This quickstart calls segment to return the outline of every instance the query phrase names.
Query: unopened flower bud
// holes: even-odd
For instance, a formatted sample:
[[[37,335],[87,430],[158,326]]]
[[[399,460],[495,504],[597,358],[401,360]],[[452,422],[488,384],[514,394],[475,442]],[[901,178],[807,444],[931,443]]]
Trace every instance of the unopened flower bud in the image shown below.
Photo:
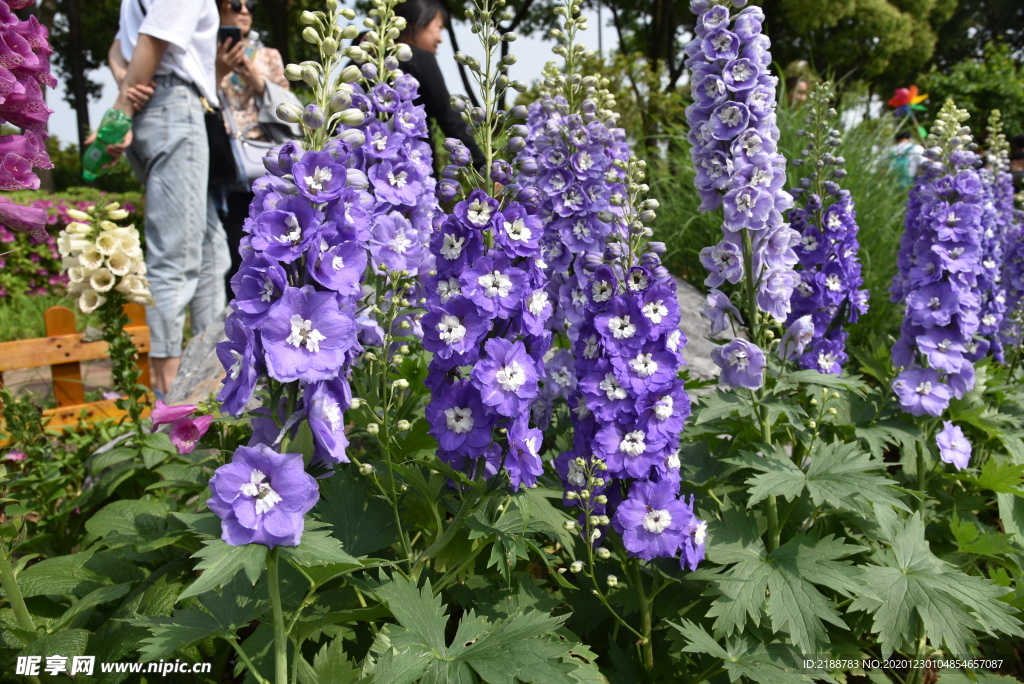
[[[339,116],[339,121],[346,126],[361,126],[365,119],[365,115],[363,111],[357,108],[350,108],[341,112]]]
[[[584,565],[582,561],[578,560],[572,562],[570,566],[570,571],[574,573],[578,573],[582,571]]]
[[[400,432],[405,432],[411,430],[411,424],[408,420],[399,420],[396,424],[396,429]]]
[[[319,22],[318,18],[314,12],[306,10],[301,13],[299,19],[301,24],[308,26],[311,26]]]
[[[400,390],[408,389],[410,385],[409,384],[408,380],[403,378],[399,378],[401,379],[396,380],[392,383],[393,387]]]
[[[610,573],[607,578],[607,583],[608,587],[613,588],[618,586],[618,580],[616,576]]]
[[[611,556],[611,552],[605,547],[601,547],[596,550],[595,553],[600,559],[605,560]]]
[[[577,525],[576,521],[572,520],[566,520],[563,524],[564,529],[571,532],[575,530]]]
[[[326,56],[333,56],[337,52],[338,46],[338,42],[332,37],[326,37],[321,44],[321,49]]]
[[[311,87],[316,86],[319,82],[319,73],[316,68],[309,66],[305,66],[301,68],[301,80]]]
[[[321,39],[316,29],[311,26],[307,26],[301,33],[303,39],[310,44],[318,45],[320,43]]]
[[[325,120],[324,110],[316,104],[311,104],[306,107],[302,117],[302,122],[305,127],[311,130],[317,130],[323,127]]]
[[[827,413],[832,416],[838,415],[837,414],[837,409],[833,407],[831,407],[827,409]]]
[[[369,434],[374,435],[378,434],[379,430],[379,427],[377,423],[371,423],[367,425],[366,429]]]
[[[411,329],[411,324],[407,321],[403,320],[399,325],[399,329],[403,330],[407,330]]]
[[[362,475],[367,476],[372,474],[375,470],[374,466],[368,463],[364,463],[359,466],[359,471]]]
[[[279,119],[287,123],[298,123],[302,120],[303,111],[296,105],[289,103],[282,103],[277,106],[276,112]]]
[[[412,53],[411,48],[406,44],[400,43],[396,46],[395,57],[401,62],[406,62],[412,59]]]

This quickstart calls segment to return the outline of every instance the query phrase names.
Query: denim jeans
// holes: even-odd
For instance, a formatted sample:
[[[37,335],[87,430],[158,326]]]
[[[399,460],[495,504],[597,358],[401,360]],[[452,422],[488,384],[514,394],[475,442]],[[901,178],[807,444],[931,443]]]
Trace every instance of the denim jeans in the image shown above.
[[[206,328],[225,307],[224,276],[230,261],[225,234],[208,188],[209,151],[204,120],[204,110],[195,87],[174,75],[157,75],[154,95],[133,120],[133,142],[126,153],[146,193],[145,226],[147,275],[156,304],[147,310],[147,321],[151,335],[151,357],[164,358],[181,356],[186,309],[190,308],[192,333],[197,334]]]

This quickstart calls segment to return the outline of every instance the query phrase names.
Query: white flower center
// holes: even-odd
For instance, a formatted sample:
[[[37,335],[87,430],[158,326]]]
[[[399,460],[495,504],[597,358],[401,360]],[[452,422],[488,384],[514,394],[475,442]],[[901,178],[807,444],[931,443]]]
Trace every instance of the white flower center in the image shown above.
[[[606,373],[605,377],[599,384],[599,389],[605,392],[606,396],[609,400],[621,400],[627,398],[627,392],[619,384],[613,373]]]
[[[918,385],[915,391],[922,395],[929,395],[932,391],[932,385],[930,381],[924,381]]]
[[[474,426],[474,421],[470,408],[454,407],[445,410],[446,423],[449,430],[458,434],[463,434],[469,432]]]
[[[742,112],[740,108],[734,105],[730,105],[720,109],[718,116],[721,122],[728,127],[734,127],[740,124],[742,120]]]
[[[459,281],[455,277],[450,277],[446,280],[439,280],[437,286],[437,293],[442,304],[445,303],[453,296],[462,294]]]
[[[314,353],[319,353],[319,343],[326,338],[318,331],[312,328],[312,321],[303,319],[300,314],[295,314],[290,318],[291,326],[291,332],[286,341],[288,343],[298,348],[305,344],[307,350]]]
[[[322,168],[316,167],[311,176],[306,176],[305,181],[309,188],[317,192],[322,191],[325,184],[331,181],[333,177],[333,173],[329,167]]]
[[[732,45],[732,39],[730,35],[723,32],[712,39],[712,45],[715,50],[721,52],[730,49]]]
[[[461,237],[455,237],[453,234],[445,233],[441,249],[442,256],[449,260],[454,260],[460,256],[466,239]]]
[[[470,204],[467,210],[467,216],[470,222],[477,226],[481,226],[489,222],[492,214],[492,206],[481,200],[473,200]]]
[[[498,297],[503,298],[508,296],[512,287],[512,283],[509,277],[496,270],[492,272],[484,274],[478,278],[478,283],[483,289],[485,296],[490,297]]]
[[[678,330],[674,330],[668,337],[666,343],[666,347],[672,352],[678,351],[682,337],[682,333]]]
[[[596,281],[592,286],[592,291],[594,302],[601,302],[608,301],[612,295],[612,287],[610,283],[606,281]]]
[[[440,339],[450,346],[456,344],[465,338],[467,330],[462,324],[459,318],[450,314],[444,314],[436,326]]]
[[[388,180],[391,185],[398,188],[404,188],[407,183],[407,172],[402,171],[397,174],[390,171],[388,173]]]
[[[251,473],[250,482],[243,484],[240,491],[243,495],[252,497],[256,499],[255,507],[257,515],[265,513],[283,500],[271,487],[270,483],[266,481],[266,475],[255,468]]]
[[[390,242],[390,246],[393,251],[399,254],[403,254],[411,247],[413,243],[411,239],[407,237],[404,231],[400,231]]]
[[[633,337],[636,332],[636,326],[630,322],[630,316],[626,315],[621,317],[614,317],[609,320],[609,328],[613,335],[617,339],[627,339]]]
[[[511,222],[504,222],[504,229],[511,240],[520,241],[524,242],[530,240],[532,236],[532,232],[522,219],[516,219]]]
[[[829,274],[825,280],[825,284],[828,289],[832,291],[840,291],[842,287],[842,282],[838,275],[834,274]]]
[[[629,363],[634,372],[641,378],[646,378],[650,377],[658,371],[658,364],[652,359],[652,355],[648,353],[640,353],[633,359]]]
[[[643,314],[653,323],[656,325],[661,323],[664,317],[668,315],[668,310],[661,299],[659,301],[646,303],[642,309]]]
[[[707,525],[706,521],[701,521],[697,526],[694,532],[694,541],[697,546],[700,546],[704,544],[707,536]]]
[[[592,335],[585,340],[584,357],[588,359],[592,359],[596,357],[599,351],[598,344],[598,340],[596,335]]]
[[[230,350],[230,353],[234,359],[234,363],[230,367],[228,372],[232,380],[237,380],[240,375],[244,356],[241,353],[235,350]]]
[[[663,421],[668,419],[672,415],[674,408],[674,399],[670,394],[665,396],[661,397],[654,407],[654,412],[657,418]]]
[[[520,387],[526,382],[526,375],[525,370],[518,362],[513,360],[507,365],[500,367],[495,377],[499,385],[507,392],[517,392]]]
[[[572,485],[579,487],[583,487],[586,483],[586,475],[582,466],[578,465],[575,459],[570,460],[567,475],[567,481]]]
[[[733,349],[727,356],[727,360],[728,364],[742,371],[746,369],[749,364],[749,359],[747,353],[744,349]]]
[[[837,213],[833,213],[829,215],[826,224],[827,228],[834,230],[842,226],[842,222]]]
[[[835,364],[837,359],[836,355],[830,352],[819,352],[818,363],[819,367],[824,371],[830,370]]]
[[[675,451],[666,458],[666,466],[670,469],[676,470],[680,468],[681,464],[678,451]]]
[[[287,219],[285,219],[285,225],[292,229],[279,240],[282,243],[289,243],[296,244],[301,241],[302,234],[302,230],[298,223],[297,218],[293,215],[289,215]]]
[[[734,81],[741,82],[748,80],[752,73],[752,71],[747,63],[743,62],[739,62],[732,67],[731,72]]]
[[[644,440],[645,435],[643,431],[637,431],[626,433],[620,443],[619,448],[622,452],[628,456],[634,457],[644,453],[646,446]]]
[[[324,418],[325,418],[332,433],[336,433],[343,424],[341,408],[338,402],[325,403],[323,410]]]
[[[332,257],[331,263],[333,270],[337,271],[343,269],[345,265],[343,257],[336,255]]]
[[[527,307],[530,313],[535,316],[539,316],[543,312],[549,301],[547,293],[541,289],[531,294],[527,301]]]
[[[941,301],[938,297],[934,297],[929,300],[928,305],[930,309],[937,310],[941,307]]]
[[[652,533],[659,534],[665,530],[672,522],[672,518],[670,514],[667,510],[650,510],[645,516],[643,522],[644,529]]]
[[[587,221],[580,219],[573,224],[572,233],[578,238],[589,240],[591,232]]]
[[[563,366],[553,371],[551,375],[552,378],[555,383],[563,387],[569,387],[572,381],[572,374],[570,370]]]

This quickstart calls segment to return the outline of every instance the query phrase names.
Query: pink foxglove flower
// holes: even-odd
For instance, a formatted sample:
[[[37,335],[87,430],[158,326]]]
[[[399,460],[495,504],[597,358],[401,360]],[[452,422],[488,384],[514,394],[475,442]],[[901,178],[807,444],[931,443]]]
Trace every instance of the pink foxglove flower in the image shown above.
[[[203,415],[194,419],[186,417],[177,419],[172,425],[170,433],[170,438],[180,454],[187,454],[193,451],[201,438],[205,435],[214,419],[212,415]]]

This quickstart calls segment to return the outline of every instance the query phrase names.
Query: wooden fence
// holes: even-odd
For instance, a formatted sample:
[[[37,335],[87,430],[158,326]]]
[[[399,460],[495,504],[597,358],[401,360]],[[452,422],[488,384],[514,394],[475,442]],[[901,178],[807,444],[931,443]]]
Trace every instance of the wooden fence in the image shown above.
[[[78,424],[81,418],[91,421],[122,416],[126,413],[116,407],[116,400],[85,402],[85,390],[81,373],[81,362],[107,358],[107,345],[105,341],[85,342],[82,334],[76,332],[74,313],[66,307],[53,306],[44,313],[46,337],[0,343],[0,387],[3,382],[3,371],[50,366],[56,407],[44,411],[48,429],[58,429]],[[136,304],[125,304],[125,312],[129,319],[126,329],[139,351],[138,364],[141,374],[139,383],[151,388],[149,367],[150,331],[145,322],[145,308]]]

